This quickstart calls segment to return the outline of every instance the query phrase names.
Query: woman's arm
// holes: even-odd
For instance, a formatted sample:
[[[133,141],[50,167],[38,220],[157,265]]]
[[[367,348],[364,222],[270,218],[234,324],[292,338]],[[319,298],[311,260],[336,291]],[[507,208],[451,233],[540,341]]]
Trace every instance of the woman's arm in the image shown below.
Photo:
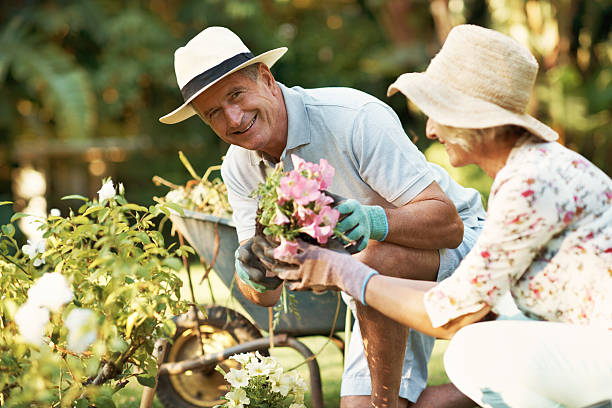
[[[365,300],[367,305],[379,311],[388,317],[406,326],[431,336],[444,339],[449,339],[461,328],[469,324],[482,320],[490,312],[491,307],[485,304],[480,310],[460,316],[439,327],[433,327],[424,303],[424,295],[431,288],[437,285],[437,282],[408,280],[380,275],[376,275],[371,278],[367,284],[365,292]]]

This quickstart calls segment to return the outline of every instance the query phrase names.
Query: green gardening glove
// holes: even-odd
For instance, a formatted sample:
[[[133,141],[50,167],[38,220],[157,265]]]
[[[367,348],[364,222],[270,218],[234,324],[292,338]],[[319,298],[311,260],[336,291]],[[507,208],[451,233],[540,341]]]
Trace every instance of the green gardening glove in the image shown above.
[[[357,200],[351,199],[346,199],[334,207],[340,212],[340,222],[335,226],[339,231],[343,233],[350,239],[356,242],[357,250],[360,251],[366,247],[369,239],[374,239],[382,242],[386,237],[388,233],[388,223],[386,214],[382,207],[365,205],[360,204]]]
[[[235,251],[235,264],[236,272],[242,281],[260,293],[270,290],[276,289],[282,282],[278,277],[266,277],[266,268],[252,251],[253,239],[252,237]]]

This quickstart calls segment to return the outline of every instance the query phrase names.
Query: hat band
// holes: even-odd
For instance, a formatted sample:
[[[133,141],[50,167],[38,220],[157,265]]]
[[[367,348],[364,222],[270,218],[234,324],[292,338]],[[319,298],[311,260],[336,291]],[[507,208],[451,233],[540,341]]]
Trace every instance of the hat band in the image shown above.
[[[250,52],[245,53],[241,53],[234,56],[207,70],[193,78],[181,88],[181,92],[185,101],[189,100],[194,94],[203,88],[221,77],[228,72],[254,57],[254,55]]]

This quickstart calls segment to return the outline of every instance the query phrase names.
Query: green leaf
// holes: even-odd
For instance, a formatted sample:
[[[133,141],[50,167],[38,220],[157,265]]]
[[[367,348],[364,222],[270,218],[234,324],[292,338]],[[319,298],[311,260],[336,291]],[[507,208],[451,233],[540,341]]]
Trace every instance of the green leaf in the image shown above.
[[[116,408],[116,407],[111,397],[104,395],[100,395],[95,398],[94,403],[97,408]]]
[[[163,261],[164,265],[166,265],[172,269],[177,271],[181,269],[183,265],[183,263],[177,258],[172,257],[168,257]]]
[[[13,204],[13,202],[11,201],[1,201],[0,204],[0,206],[11,204]]]
[[[3,233],[8,236],[11,237],[14,235],[15,231],[15,229],[13,225],[11,224],[5,224],[7,225],[2,225],[2,227],[1,228]]]
[[[85,202],[89,201],[89,199],[81,195],[73,194],[74,195],[70,195],[62,197],[61,200],[70,200],[72,199],[85,201]]]
[[[12,223],[17,220],[24,217],[29,216],[29,214],[21,213],[22,212],[17,212],[11,217],[10,222]]]
[[[155,387],[156,382],[155,377],[155,376],[147,374],[143,374],[145,375],[141,375],[137,376],[137,379],[140,384],[151,388]]]
[[[130,209],[136,211],[146,212],[148,211],[147,208],[136,204],[126,204],[122,207],[128,209]]]
[[[89,406],[89,401],[85,398],[80,398],[76,403],[75,408],[88,408]]]
[[[163,206],[172,209],[178,213],[182,216],[184,216],[184,210],[182,207],[175,203],[173,203],[167,202],[169,203],[164,203]]]
[[[88,209],[81,215],[86,216],[90,214],[105,208],[104,206],[99,206],[93,206],[88,208]]]

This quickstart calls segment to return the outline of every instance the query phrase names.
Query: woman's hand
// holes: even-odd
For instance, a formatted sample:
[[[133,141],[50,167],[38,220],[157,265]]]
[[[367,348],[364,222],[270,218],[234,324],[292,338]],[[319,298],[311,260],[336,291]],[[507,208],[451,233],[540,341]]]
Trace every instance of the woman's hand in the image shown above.
[[[308,244],[302,241],[298,240],[299,249],[296,255],[285,257],[281,260],[274,259],[273,252],[274,248],[264,237],[255,237],[253,248],[254,253],[270,272],[284,280],[291,290],[298,290],[313,289],[319,291],[333,288],[337,288],[347,293],[365,304],[364,297],[365,287],[370,277],[378,273],[352,257],[344,251],[335,251]]]

